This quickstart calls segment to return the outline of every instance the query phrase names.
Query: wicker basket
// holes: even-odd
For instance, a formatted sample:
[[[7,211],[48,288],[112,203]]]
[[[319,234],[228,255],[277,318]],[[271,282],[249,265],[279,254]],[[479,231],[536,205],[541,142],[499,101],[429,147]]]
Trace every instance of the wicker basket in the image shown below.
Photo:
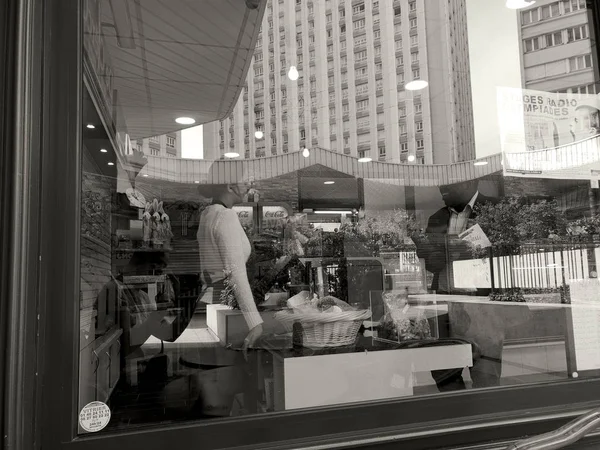
[[[338,347],[350,345],[354,344],[359,329],[363,321],[367,319],[372,315],[370,310],[347,311],[336,313],[306,312],[301,312],[297,311],[281,311],[275,314],[275,318],[281,322],[289,332],[293,331],[293,325],[297,322],[302,325],[302,345],[309,348],[317,348]]]

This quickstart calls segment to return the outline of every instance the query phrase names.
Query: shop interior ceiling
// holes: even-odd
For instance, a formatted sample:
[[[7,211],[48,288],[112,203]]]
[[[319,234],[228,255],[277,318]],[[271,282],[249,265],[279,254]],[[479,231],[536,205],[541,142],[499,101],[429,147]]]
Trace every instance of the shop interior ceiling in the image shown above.
[[[178,117],[193,117],[197,125],[224,118],[231,112],[240,95],[253,54],[267,0],[101,0],[102,31],[107,48],[113,73],[113,83],[116,93],[113,106],[122,111],[129,136],[133,139],[155,136],[185,128],[174,121]]]

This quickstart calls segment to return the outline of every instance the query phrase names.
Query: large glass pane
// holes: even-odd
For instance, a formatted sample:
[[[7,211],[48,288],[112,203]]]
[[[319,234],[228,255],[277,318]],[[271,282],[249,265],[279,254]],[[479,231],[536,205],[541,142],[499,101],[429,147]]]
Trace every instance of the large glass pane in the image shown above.
[[[508,389],[514,385],[547,383],[597,376],[600,365],[598,298],[599,229],[598,204],[600,109],[585,1],[416,1],[268,0],[264,8],[252,9],[254,2],[215,2],[205,9],[190,2],[122,2],[123,10],[114,10],[115,2],[89,0],[86,4],[86,86],[82,175],[80,395],[81,432],[130,429],[136,426],[326,407],[478,389]]]

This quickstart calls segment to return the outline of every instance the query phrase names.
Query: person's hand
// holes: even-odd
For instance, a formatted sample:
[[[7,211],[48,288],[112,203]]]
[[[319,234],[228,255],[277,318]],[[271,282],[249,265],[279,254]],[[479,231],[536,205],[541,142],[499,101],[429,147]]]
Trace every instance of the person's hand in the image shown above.
[[[248,334],[244,340],[242,349],[245,360],[249,359],[247,356],[248,354],[248,348],[252,347],[261,336],[263,333],[263,325],[259,324],[252,329]]]

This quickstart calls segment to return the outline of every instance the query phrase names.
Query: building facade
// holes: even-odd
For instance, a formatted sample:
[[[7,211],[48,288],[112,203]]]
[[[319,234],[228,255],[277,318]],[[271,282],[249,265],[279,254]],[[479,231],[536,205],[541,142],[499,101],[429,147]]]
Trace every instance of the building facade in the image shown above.
[[[182,158],[182,144],[181,131],[166,134],[143,139],[139,139],[135,141],[134,148],[139,151],[142,151],[144,154],[152,156],[159,156],[177,158]]]
[[[585,0],[541,0],[519,13],[522,52],[523,84],[525,88],[551,92],[593,94],[598,92],[594,82],[593,62],[587,11]]]
[[[465,2],[461,0],[417,2],[402,2],[389,0],[354,2],[339,0],[309,1],[273,0],[268,3],[245,88],[233,113],[228,119],[205,126],[205,149],[215,148],[216,158],[233,151],[246,158],[264,157],[317,146],[354,156],[386,161],[445,164],[472,159],[475,155]],[[429,81],[428,88],[416,91],[405,90],[405,84],[418,79]],[[297,67],[299,79],[293,82],[287,75],[291,66]],[[255,131],[262,132],[263,138],[256,138]]]

